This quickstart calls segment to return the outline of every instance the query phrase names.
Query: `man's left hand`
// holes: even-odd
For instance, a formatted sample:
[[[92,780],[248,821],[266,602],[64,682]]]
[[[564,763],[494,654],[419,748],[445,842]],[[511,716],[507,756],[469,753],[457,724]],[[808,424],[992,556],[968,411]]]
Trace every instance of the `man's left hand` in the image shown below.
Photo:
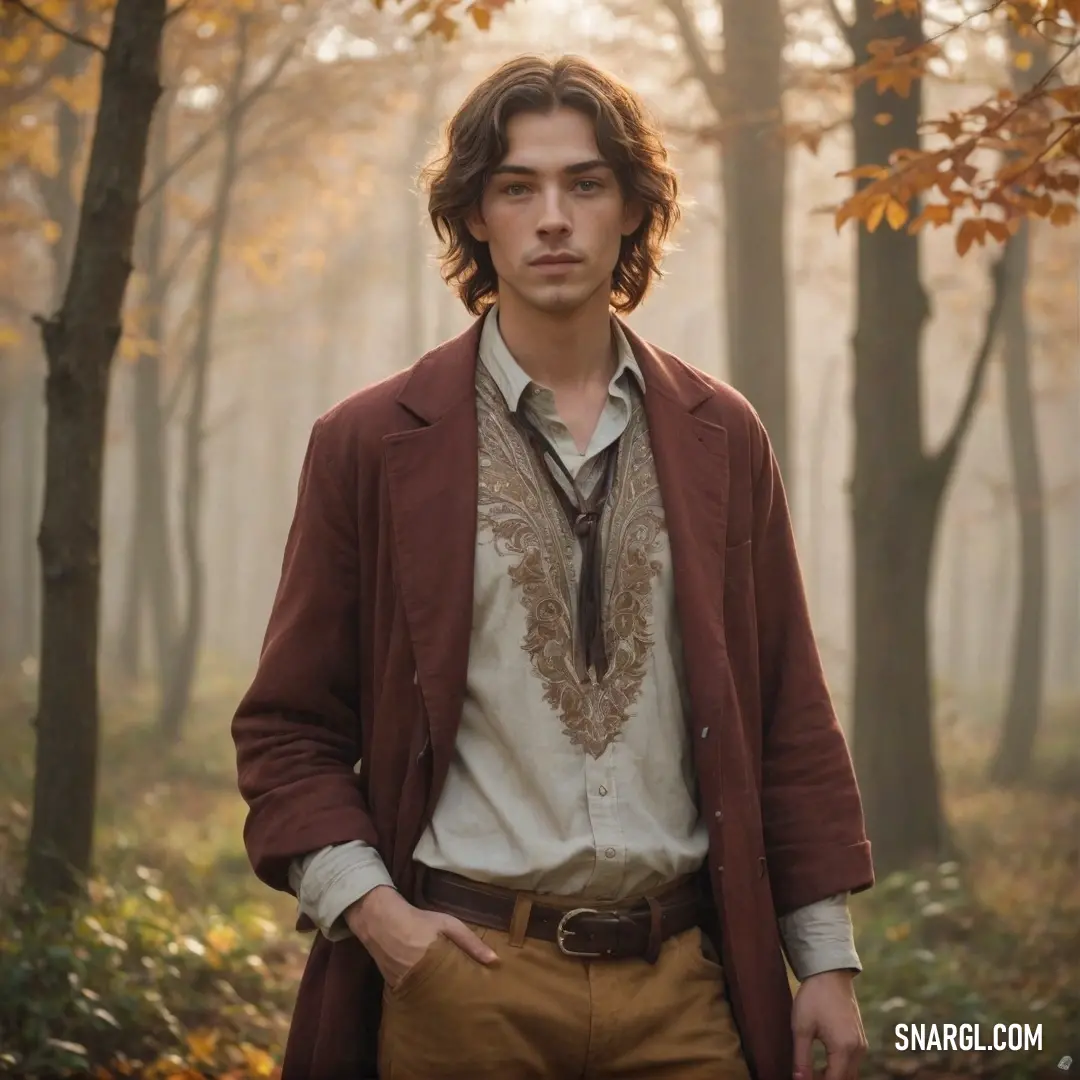
[[[794,1042],[794,1080],[855,1080],[860,1063],[867,1051],[867,1043],[853,986],[854,973],[850,971],[827,971],[809,977],[801,985],[795,996],[792,1015]],[[816,1040],[824,1044],[827,1056],[827,1066],[824,1072],[813,1070],[813,1045]]]

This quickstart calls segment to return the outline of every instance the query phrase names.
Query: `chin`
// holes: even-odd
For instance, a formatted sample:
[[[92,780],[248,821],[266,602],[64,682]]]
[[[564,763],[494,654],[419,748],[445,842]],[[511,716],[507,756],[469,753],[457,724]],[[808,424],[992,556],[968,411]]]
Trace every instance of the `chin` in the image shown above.
[[[521,290],[520,294],[528,305],[541,312],[557,315],[566,315],[574,313],[589,303],[596,294],[598,286],[588,285],[554,284],[548,287]]]

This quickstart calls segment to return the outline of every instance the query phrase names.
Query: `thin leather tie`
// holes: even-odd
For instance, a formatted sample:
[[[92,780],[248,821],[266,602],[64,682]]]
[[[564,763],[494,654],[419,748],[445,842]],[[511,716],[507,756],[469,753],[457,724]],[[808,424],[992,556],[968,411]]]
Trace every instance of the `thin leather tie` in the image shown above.
[[[612,484],[619,440],[603,450],[603,472],[589,498],[584,497],[575,480],[549,441],[524,413],[523,404],[512,415],[529,440],[573,532],[580,542],[582,565],[578,586],[578,617],[575,638],[575,663],[580,679],[594,682],[602,679],[608,670],[603,628],[603,581],[600,519],[607,496]],[[573,497],[558,483],[551,471],[551,463],[560,470],[570,485]]]

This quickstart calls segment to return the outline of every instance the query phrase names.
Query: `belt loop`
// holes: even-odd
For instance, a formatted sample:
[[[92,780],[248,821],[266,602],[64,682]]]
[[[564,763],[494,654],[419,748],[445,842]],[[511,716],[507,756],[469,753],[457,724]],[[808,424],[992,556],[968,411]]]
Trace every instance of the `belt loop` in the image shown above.
[[[508,943],[511,947],[518,948],[523,947],[530,918],[532,912],[533,900],[520,893],[515,896],[515,904],[509,927],[509,938]]]
[[[644,958],[650,964],[655,964],[659,956],[662,942],[661,929],[662,912],[659,901],[653,896],[646,896],[646,900],[649,909],[650,917],[649,939]]]

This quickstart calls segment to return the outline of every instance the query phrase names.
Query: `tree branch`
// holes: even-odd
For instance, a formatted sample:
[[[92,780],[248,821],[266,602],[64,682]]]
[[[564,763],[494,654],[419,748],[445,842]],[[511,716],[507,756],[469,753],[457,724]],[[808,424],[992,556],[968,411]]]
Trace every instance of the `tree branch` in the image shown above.
[[[37,10],[24,0],[0,0],[0,1],[22,12],[44,26],[50,31],[64,38],[73,43],[105,55],[105,47],[98,43],[71,30],[62,27],[48,16]]]
[[[1007,291],[1006,252],[992,265],[991,276],[993,287],[991,302],[984,321],[983,336],[971,367],[967,390],[948,434],[938,451],[930,456],[927,463],[939,485],[943,488],[954,466],[964,439],[971,425],[987,372]]]
[[[172,257],[160,272],[159,277],[163,294],[167,292],[173,285],[181,267],[196,247],[199,239],[209,224],[212,215],[210,211],[206,211],[187,231]]]
[[[168,390],[162,405],[162,414],[165,425],[171,423],[177,413],[192,370],[191,365],[185,361],[181,362],[177,373],[172,385]]]
[[[160,276],[164,292],[172,287],[182,266],[195,249],[210,223],[213,215],[211,209],[202,214],[190,227],[177,247],[172,257],[161,271]],[[295,145],[281,136],[281,125],[278,131],[279,138],[274,142],[260,142],[239,157],[237,164],[237,173],[241,175],[251,164],[256,163],[274,153]],[[303,124],[294,134],[301,135],[309,133],[309,117],[299,114],[295,119],[298,125]],[[292,134],[286,126],[286,133]]]
[[[49,83],[56,73],[59,66],[59,56],[51,61],[28,83],[5,87],[0,92],[0,107],[5,109],[14,108],[29,100],[46,88]]]
[[[166,22],[180,15],[191,6],[194,0],[183,0],[178,4],[169,10],[166,15]]]
[[[723,115],[723,106],[720,76],[713,66],[693,16],[683,0],[664,0],[665,5],[673,16],[683,41],[694,75],[700,83],[718,118]]]
[[[827,5],[832,18],[836,25],[841,35],[852,50],[855,51],[855,46],[853,29],[852,24],[848,23],[840,11],[836,0],[827,0]]]
[[[243,94],[232,109],[196,137],[160,175],[154,178],[140,199],[140,207],[144,206],[163,190],[170,180],[215,139],[222,130],[235,119],[239,119],[246,110],[273,85],[304,37],[302,33],[296,35],[282,51],[266,74]]]

